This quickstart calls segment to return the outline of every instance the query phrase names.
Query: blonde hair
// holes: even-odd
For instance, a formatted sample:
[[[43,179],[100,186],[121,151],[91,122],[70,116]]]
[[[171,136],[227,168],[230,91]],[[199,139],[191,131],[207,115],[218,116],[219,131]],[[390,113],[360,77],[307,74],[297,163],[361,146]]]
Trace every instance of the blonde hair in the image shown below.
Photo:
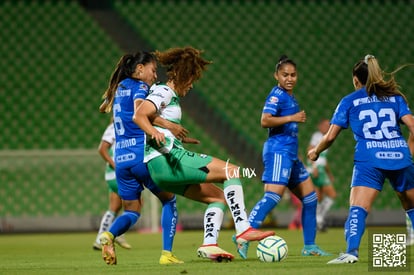
[[[376,58],[372,55],[367,55],[364,59],[359,61],[353,68],[353,75],[357,77],[361,84],[366,86],[366,89],[369,96],[375,94],[381,101],[388,97],[398,95],[404,98],[405,101],[408,102],[406,97],[400,90],[400,88],[394,77],[396,73],[407,65],[400,66],[394,71],[390,73],[387,73],[382,70]],[[388,79],[384,78],[388,77]]]

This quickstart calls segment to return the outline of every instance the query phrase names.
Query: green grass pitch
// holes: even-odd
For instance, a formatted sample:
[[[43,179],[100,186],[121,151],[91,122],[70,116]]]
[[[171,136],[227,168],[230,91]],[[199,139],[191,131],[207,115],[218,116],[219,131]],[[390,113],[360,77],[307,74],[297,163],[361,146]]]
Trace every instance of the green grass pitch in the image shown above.
[[[159,233],[153,234],[131,231],[126,234],[127,240],[134,246],[130,251],[117,247],[118,264],[114,266],[107,266],[101,258],[100,252],[91,250],[95,236],[94,232],[86,233],[0,234],[0,274],[125,274],[209,274],[213,275],[228,274],[287,274],[291,275],[302,274],[332,274],[336,275],[345,274],[374,274],[368,271],[368,251],[367,232],[361,242],[360,260],[357,264],[335,265],[327,265],[326,262],[345,249],[345,245],[342,228],[333,228],[324,233],[318,233],[317,238],[318,245],[329,252],[333,253],[333,256],[325,257],[300,257],[302,246],[302,232],[283,229],[276,229],[276,234],[284,238],[288,244],[289,256],[285,261],[278,263],[263,263],[256,259],[256,243],[251,243],[249,253],[249,259],[243,261],[235,251],[235,248],[231,241],[232,230],[221,230],[219,239],[221,247],[235,254],[235,259],[231,262],[216,263],[196,257],[196,251],[202,240],[202,231],[186,231],[178,232],[176,236],[173,253],[186,262],[184,264],[164,266],[158,264],[161,248],[161,237]],[[413,263],[414,259],[412,251],[409,261]],[[402,274],[401,272],[395,272],[394,274]],[[393,274],[391,271],[385,274]]]

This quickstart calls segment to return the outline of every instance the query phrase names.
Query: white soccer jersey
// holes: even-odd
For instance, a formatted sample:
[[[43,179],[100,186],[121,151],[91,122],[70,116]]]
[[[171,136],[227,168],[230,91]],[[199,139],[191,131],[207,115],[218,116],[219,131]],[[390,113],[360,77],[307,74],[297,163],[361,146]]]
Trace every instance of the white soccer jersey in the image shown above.
[[[175,123],[180,124],[182,115],[181,108],[179,104],[180,98],[176,94],[171,88],[164,84],[160,84],[158,85],[153,85],[150,90],[149,96],[145,99],[152,102],[155,106],[160,117]],[[166,142],[162,147],[158,146],[155,142],[151,142],[146,136],[146,147],[145,151],[144,162],[147,162],[152,159],[163,154],[168,153],[172,149],[173,145],[180,147],[182,147],[182,142],[174,137],[170,130],[156,126],[154,126],[158,131],[164,133]]]

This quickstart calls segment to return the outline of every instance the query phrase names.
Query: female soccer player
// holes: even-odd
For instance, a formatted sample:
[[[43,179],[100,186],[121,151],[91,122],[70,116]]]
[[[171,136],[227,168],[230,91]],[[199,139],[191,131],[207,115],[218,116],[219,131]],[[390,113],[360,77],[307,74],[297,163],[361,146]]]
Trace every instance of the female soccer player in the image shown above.
[[[351,127],[356,142],[354,158],[354,164],[350,196],[350,206],[348,218],[345,223],[345,237],[347,244],[346,253],[341,254],[338,258],[331,260],[327,264],[336,264],[353,263],[358,261],[359,245],[365,229],[366,218],[377,195],[382,190],[385,179],[388,178],[411,221],[414,219],[414,167],[411,155],[414,151],[414,119],[408,106],[406,97],[400,92],[392,72],[390,80],[385,80],[383,72],[376,58],[370,54],[355,64],[353,68],[353,83],[356,90],[343,98],[338,105],[332,118],[330,128],[319,143],[307,153],[310,160],[316,160],[323,151],[330,147],[342,130]],[[410,131],[409,143],[408,145],[401,132],[400,125],[402,121]]]
[[[251,225],[255,228],[259,228],[265,218],[272,209],[277,206],[286,188],[289,188],[302,202],[302,220],[304,244],[302,251],[302,256],[324,256],[329,254],[320,249],[315,243],[316,231],[316,216],[317,198],[312,181],[305,167],[298,156],[298,124],[306,122],[306,116],[305,111],[301,111],[293,93],[294,88],[297,82],[297,77],[296,63],[283,54],[276,65],[274,76],[278,83],[271,91],[267,97],[262,113],[261,120],[261,126],[268,129],[269,136],[263,147],[263,155],[264,171],[262,177],[265,192],[263,197],[255,206],[251,212],[249,218]]]
[[[203,245],[198,248],[197,252],[200,257],[214,259],[221,258],[233,259],[233,255],[220,248],[217,243],[219,231],[222,223],[226,202],[229,207],[233,218],[237,234],[236,241],[241,245],[246,241],[260,240],[275,233],[271,231],[263,232],[250,227],[245,209],[243,190],[239,177],[229,178],[228,175],[235,175],[235,165],[207,155],[188,151],[182,146],[182,141],[172,134],[170,130],[161,127],[153,126],[150,119],[156,114],[168,120],[179,124],[181,120],[181,109],[179,104],[180,98],[185,96],[193,86],[194,82],[201,78],[203,72],[211,62],[202,58],[201,51],[191,47],[173,48],[163,52],[155,53],[161,65],[167,68],[167,82],[152,87],[149,95],[134,115],[134,120],[147,135],[147,143],[145,151],[145,160],[152,178],[157,185],[162,189],[208,205],[204,220],[204,238]],[[225,190],[221,189],[212,183],[223,183]]]
[[[122,199],[124,207],[124,213],[116,218],[108,231],[101,234],[100,239],[102,250],[102,256],[107,264],[116,264],[116,255],[113,240],[124,233],[137,222],[140,216],[141,206],[141,193],[144,189],[144,186],[160,199],[162,206],[161,224],[163,231],[163,250],[159,262],[161,264],[176,264],[184,262],[174,256],[171,252],[176,229],[177,215],[175,194],[160,190],[151,179],[146,166],[143,162],[145,133],[131,120],[133,115],[148,94],[149,88],[155,81],[157,77],[156,71],[157,65],[156,58],[153,54],[146,52],[139,52],[133,55],[127,54],[122,57],[111,77],[108,88],[104,94],[104,101],[100,107],[100,112],[113,112],[116,139],[115,148],[115,168],[119,194]],[[158,124],[170,129],[178,136],[186,136],[187,130],[158,116],[153,116],[153,123]]]

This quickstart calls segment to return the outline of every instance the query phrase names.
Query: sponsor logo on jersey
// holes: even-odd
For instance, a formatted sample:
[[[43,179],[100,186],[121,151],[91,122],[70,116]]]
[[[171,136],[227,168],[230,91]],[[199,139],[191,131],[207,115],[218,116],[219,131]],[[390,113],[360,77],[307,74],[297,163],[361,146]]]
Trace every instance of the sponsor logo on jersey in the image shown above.
[[[392,159],[394,160],[399,159],[403,159],[404,155],[403,153],[399,152],[384,152],[380,151],[375,154],[376,158],[381,159]]]
[[[116,156],[116,162],[120,163],[123,162],[131,161],[135,159],[136,157],[137,156],[133,153],[127,153],[129,154],[125,154]]]

